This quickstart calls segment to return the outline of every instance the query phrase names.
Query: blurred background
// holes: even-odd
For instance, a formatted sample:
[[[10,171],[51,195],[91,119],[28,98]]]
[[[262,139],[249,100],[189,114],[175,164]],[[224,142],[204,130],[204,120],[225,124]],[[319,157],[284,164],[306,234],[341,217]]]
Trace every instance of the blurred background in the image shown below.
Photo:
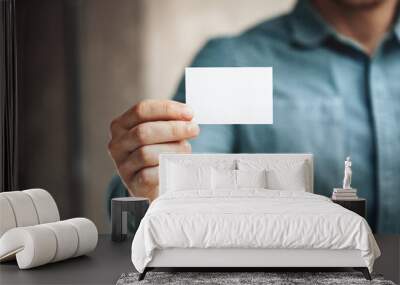
[[[109,127],[111,120],[139,101],[146,98],[170,98],[174,93],[186,67],[196,53],[208,39],[222,35],[234,35],[260,22],[287,12],[294,6],[296,0],[74,0],[0,0],[0,93],[0,125],[2,132],[0,143],[0,191],[44,188],[52,194],[58,204],[62,219],[80,216],[88,217],[95,222],[100,233],[111,232],[106,210],[106,191],[111,178],[115,173],[114,165],[108,155]],[[392,280],[399,281],[400,244],[397,236],[381,236],[377,237],[383,256],[376,262],[375,271]]]
[[[105,193],[111,177],[116,171],[106,149],[109,138],[109,125],[112,119],[140,100],[146,98],[171,98],[184,70],[200,47],[210,38],[220,35],[235,34],[261,21],[286,12],[291,9],[295,1],[288,0],[85,0],[16,0],[18,49],[18,71],[19,75],[18,120],[19,124],[18,141],[18,189],[37,187],[44,188],[53,194],[59,206],[62,217],[85,216],[93,220],[101,233],[110,231],[106,210]]]

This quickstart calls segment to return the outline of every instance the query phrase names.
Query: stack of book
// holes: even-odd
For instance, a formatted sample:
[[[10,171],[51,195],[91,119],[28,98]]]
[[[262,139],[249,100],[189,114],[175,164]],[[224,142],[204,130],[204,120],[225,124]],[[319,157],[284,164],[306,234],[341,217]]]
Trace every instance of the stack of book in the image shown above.
[[[353,200],[358,199],[357,193],[357,189],[351,188],[353,189],[348,189],[334,188],[334,191],[332,195],[332,199],[337,200]]]

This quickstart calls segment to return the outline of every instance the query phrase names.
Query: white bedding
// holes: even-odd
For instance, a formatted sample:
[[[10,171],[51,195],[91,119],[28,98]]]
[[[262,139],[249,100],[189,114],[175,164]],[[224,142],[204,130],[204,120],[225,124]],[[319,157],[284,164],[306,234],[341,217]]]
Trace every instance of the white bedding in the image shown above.
[[[196,190],[166,193],[153,202],[142,221],[134,238],[132,246],[132,261],[136,269],[141,273],[152,258],[155,249],[176,248],[254,248],[325,249],[359,249],[366,265],[372,273],[373,262],[381,254],[367,223],[362,217],[332,202],[328,198],[318,195],[305,192],[252,189],[241,190],[239,191],[220,191],[211,193],[201,192]]]

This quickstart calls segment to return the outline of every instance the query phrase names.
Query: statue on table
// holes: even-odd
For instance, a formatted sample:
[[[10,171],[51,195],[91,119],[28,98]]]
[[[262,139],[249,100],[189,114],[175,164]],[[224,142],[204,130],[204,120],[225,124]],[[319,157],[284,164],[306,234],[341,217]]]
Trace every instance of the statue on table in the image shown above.
[[[345,163],[344,177],[343,184],[343,189],[352,189],[351,186],[352,172],[351,165],[352,167],[352,162],[350,157],[347,157]]]

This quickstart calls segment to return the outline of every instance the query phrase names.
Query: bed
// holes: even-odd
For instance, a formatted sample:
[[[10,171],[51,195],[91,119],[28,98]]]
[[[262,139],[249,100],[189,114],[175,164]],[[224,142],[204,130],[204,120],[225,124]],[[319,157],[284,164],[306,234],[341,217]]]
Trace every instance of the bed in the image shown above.
[[[248,268],[295,267],[350,267],[362,271],[365,277],[370,280],[374,261],[381,254],[366,220],[360,216],[334,203],[330,199],[313,193],[313,158],[311,154],[165,154],[160,156],[159,181],[160,196],[151,205],[136,233],[132,245],[132,261],[135,267],[140,273],[139,280],[143,279],[147,271],[157,268],[220,268],[235,268],[244,272]]]

